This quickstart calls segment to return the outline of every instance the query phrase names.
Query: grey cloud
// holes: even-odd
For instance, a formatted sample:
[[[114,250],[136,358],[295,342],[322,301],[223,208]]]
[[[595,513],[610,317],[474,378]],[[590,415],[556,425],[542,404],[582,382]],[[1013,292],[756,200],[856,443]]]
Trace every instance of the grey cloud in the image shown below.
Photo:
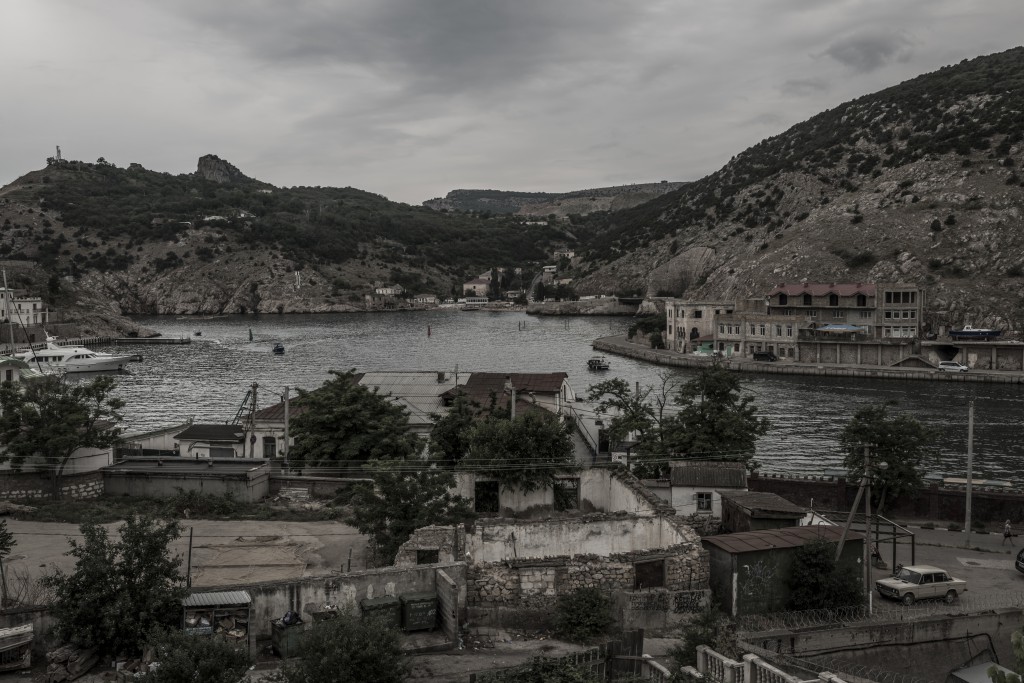
[[[832,43],[824,52],[825,55],[858,72],[871,72],[893,61],[903,62],[909,60],[912,54],[912,43],[908,37],[900,33],[887,32],[873,35],[869,34],[861,34],[841,39]]]
[[[807,79],[791,79],[786,81],[780,86],[780,90],[783,95],[795,97],[800,97],[817,94],[828,90],[828,85],[825,80],[818,78],[809,78]]]

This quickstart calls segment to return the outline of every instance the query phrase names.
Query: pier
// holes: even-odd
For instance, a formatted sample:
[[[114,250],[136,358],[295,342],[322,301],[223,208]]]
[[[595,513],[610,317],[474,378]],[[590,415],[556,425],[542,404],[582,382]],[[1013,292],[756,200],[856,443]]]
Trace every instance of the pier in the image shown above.
[[[760,362],[745,358],[719,357],[719,361],[723,367],[737,371],[762,373],[836,377],[852,377],[868,379],[926,380],[935,381],[1008,384],[1024,384],[1024,372],[1018,371],[984,370],[973,369],[964,373],[950,373],[928,368],[912,367],[905,368],[897,367],[839,364],[805,363],[782,360],[771,362]],[[592,344],[593,349],[601,352],[615,354],[666,366],[697,368],[707,367],[713,360],[710,356],[687,354],[661,349],[655,349],[628,341],[625,336],[611,336],[597,339]]]
[[[191,337],[135,337],[115,338],[107,340],[117,345],[187,345],[191,343]]]

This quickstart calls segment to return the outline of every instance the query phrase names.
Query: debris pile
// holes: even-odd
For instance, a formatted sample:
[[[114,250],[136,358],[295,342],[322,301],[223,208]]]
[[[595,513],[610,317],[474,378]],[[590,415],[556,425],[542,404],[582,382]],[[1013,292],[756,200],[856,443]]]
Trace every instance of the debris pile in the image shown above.
[[[98,657],[94,649],[80,649],[68,644],[46,654],[48,663],[45,680],[46,683],[61,683],[65,681],[73,681],[88,672],[98,662]]]

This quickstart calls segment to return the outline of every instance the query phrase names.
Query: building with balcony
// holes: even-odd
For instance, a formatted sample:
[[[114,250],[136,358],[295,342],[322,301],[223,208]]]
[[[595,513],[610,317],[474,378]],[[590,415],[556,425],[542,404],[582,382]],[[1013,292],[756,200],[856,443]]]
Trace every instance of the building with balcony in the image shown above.
[[[719,316],[732,314],[735,307],[734,302],[685,301],[681,299],[665,298],[664,301],[666,317],[666,332],[665,341],[668,349],[683,353],[696,351],[703,344],[707,344],[715,340],[716,322]]]

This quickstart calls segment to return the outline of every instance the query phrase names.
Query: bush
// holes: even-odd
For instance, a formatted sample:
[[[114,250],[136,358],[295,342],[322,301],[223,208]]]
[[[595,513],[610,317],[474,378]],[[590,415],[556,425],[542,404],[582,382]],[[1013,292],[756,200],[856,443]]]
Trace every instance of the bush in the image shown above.
[[[559,596],[556,606],[555,622],[557,635],[574,642],[583,642],[605,633],[614,622],[611,600],[599,589],[591,587],[578,589],[571,593]]]
[[[947,527],[947,531],[958,532],[962,530],[962,526],[955,522],[950,522]]]
[[[718,610],[716,605],[708,604],[703,610],[694,616],[692,620],[683,627],[680,634],[681,646],[672,647],[669,652],[677,668],[697,665],[696,648],[701,645],[709,646],[717,652],[727,656],[736,656],[735,637],[731,630],[731,624],[726,616]]]

